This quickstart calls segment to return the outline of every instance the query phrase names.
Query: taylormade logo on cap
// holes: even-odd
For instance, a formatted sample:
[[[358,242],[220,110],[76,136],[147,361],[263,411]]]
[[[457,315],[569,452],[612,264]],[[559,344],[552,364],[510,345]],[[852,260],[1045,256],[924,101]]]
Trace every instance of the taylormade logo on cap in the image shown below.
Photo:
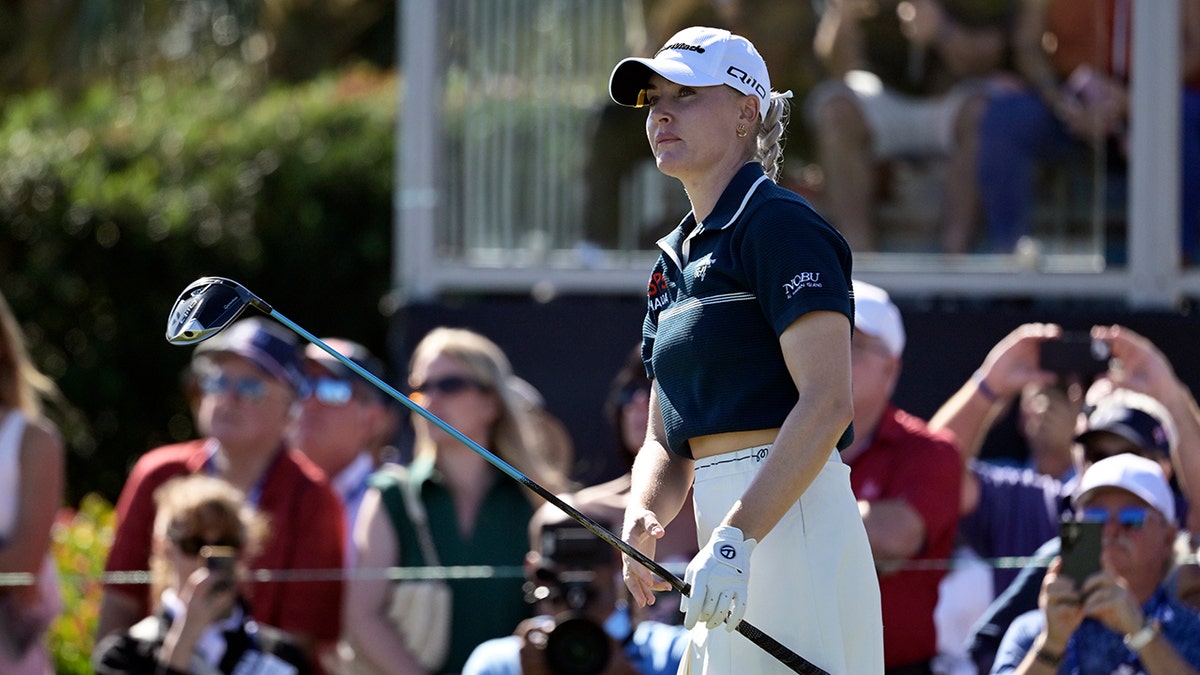
[[[653,58],[628,58],[621,61],[614,69],[610,78],[610,96],[619,104],[638,108],[640,94],[646,87],[652,72],[676,84],[688,86],[708,86],[727,85],[744,94],[756,96],[760,101],[760,118],[765,118],[770,94],[770,79],[765,63],[755,48],[749,41],[726,30],[706,27],[690,27],[673,35]]]
[[[659,50],[660,52],[665,50],[676,49],[691,51],[694,51],[702,54],[705,50],[704,48],[697,45],[691,45],[684,43],[677,43],[668,45]]]

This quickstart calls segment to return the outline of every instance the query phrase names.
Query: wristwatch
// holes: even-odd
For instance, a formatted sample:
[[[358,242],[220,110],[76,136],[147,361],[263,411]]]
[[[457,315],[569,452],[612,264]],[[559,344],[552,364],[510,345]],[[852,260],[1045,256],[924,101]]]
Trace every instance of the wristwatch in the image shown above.
[[[1124,635],[1124,644],[1132,651],[1136,653],[1141,651],[1145,647],[1159,634],[1161,629],[1160,622],[1156,619],[1148,619],[1141,629],[1133,633]]]

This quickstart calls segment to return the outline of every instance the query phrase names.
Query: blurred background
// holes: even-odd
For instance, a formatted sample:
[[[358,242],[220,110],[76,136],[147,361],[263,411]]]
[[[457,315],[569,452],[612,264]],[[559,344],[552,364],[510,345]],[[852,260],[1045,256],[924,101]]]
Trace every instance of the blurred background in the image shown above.
[[[607,73],[625,55],[650,53],[678,27],[699,23],[729,27],[760,45],[777,89],[795,92],[783,182],[822,207],[826,186],[801,105],[824,73],[811,51],[823,0],[180,0],[0,0],[0,287],[22,322],[36,363],[59,383],[66,399],[51,411],[65,433],[69,453],[66,521],[76,527],[59,539],[60,563],[84,577],[98,573],[95,551],[111,525],[110,509],[135,458],[154,445],[195,436],[179,378],[191,352],[163,340],[168,309],[186,285],[203,274],[233,277],[315,335],[347,335],[386,355],[394,373],[403,373],[411,346],[433,325],[459,325],[483,331],[508,352],[519,375],[534,385],[574,438],[577,480],[594,484],[619,473],[603,409],[608,383],[638,339],[653,245],[688,208],[680,187],[653,169],[642,134],[643,114],[608,104]],[[1104,163],[1046,176],[1041,183],[1035,229],[1017,251],[945,254],[937,246],[938,173],[922,162],[889,166],[877,214],[883,233],[878,250],[856,253],[856,274],[893,292],[911,336],[896,402],[926,417],[963,382],[995,342],[1022,321],[1053,319],[1072,329],[1120,321],[1154,339],[1193,388],[1200,378],[1194,298],[1200,297],[1200,277],[1178,252],[1177,222],[1154,210],[1153,193],[1129,191],[1139,164],[1112,173]],[[80,636],[87,635],[88,609],[64,618]],[[1175,1],[1136,5],[1149,16],[1174,9]]]
[[[59,414],[70,444],[69,501],[92,492],[115,499],[130,463],[148,447],[194,434],[177,378],[190,353],[162,341],[167,309],[189,281],[208,273],[235,278],[317,335],[349,335],[383,354],[402,372],[410,345],[431,326],[450,321],[493,336],[577,438],[578,478],[593,483],[613,472],[605,455],[613,443],[602,414],[605,386],[638,336],[643,288],[654,244],[688,208],[680,186],[657,173],[645,147],[641,113],[613,106],[606,98],[607,73],[623,55],[649,53],[678,27],[698,23],[727,26],[759,43],[779,89],[795,92],[782,181],[824,206],[823,174],[802,105],[824,73],[811,48],[825,2],[770,3],[763,0],[527,0],[151,1],[129,5],[101,0],[4,1],[0,2],[0,286],[28,330],[35,358],[67,394]],[[962,374],[944,363],[960,354],[965,364],[1028,311],[1048,317],[1083,311],[1079,320],[1188,320],[1200,278],[1173,244],[1177,228],[1154,211],[1134,212],[1127,194],[1128,167],[1110,172],[1102,157],[1087,166],[1048,175],[1039,194],[1034,229],[1014,252],[940,253],[935,207],[941,184],[927,162],[895,162],[881,169],[878,250],[856,250],[855,274],[891,290],[913,323],[949,312],[1018,313],[989,332],[970,319],[934,340],[937,365],[923,368],[924,341],[914,341],[901,393],[915,412],[930,414]],[[874,11],[899,11],[904,2],[888,1]],[[1172,3],[1148,3],[1169,14]]]

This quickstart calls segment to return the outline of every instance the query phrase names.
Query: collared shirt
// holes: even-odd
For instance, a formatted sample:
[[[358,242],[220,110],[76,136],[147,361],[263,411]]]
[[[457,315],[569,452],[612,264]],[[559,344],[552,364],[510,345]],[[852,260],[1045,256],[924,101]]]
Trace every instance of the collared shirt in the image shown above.
[[[354,524],[368,486],[368,479],[377,467],[370,454],[364,451],[359,453],[352,462],[330,480],[331,486],[342,503],[346,527],[345,548],[346,569],[352,569],[355,565],[355,549],[353,543],[353,534]]]
[[[1070,675],[1138,675],[1146,672],[1136,654],[1124,645],[1123,637],[1094,619],[1086,618],[1070,638],[1058,673]],[[1170,597],[1165,587],[1161,585],[1143,607],[1144,616],[1160,621],[1162,635],[1188,664],[1195,668],[1200,668],[1200,614]],[[1028,612],[1015,620],[1005,635],[992,670],[993,675],[1013,672],[1031,648],[1046,621],[1041,609]]]
[[[698,223],[690,213],[677,229],[657,243],[662,251],[649,280],[642,352],[649,376],[656,380],[670,451],[690,458],[688,439],[709,434],[780,427],[799,397],[783,357],[778,337],[798,318],[811,311],[834,311],[854,320],[850,292],[851,252],[843,237],[818,214],[805,199],[769,181],[759,163],[748,163],[738,171],[706,220]],[[849,427],[837,446],[844,449],[853,436]]]

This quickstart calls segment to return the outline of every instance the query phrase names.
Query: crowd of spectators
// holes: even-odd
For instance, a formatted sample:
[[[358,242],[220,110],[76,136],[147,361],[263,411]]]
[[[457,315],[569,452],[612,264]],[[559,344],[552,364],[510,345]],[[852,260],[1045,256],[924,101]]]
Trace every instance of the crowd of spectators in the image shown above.
[[[572,619],[600,626],[601,672],[673,673],[685,634],[671,602],[635,609],[624,598],[615,551],[600,545],[573,549],[592,538],[453,434],[415,415],[410,459],[400,463],[390,447],[403,420],[394,402],[336,360],[266,318],[244,319],[196,348],[187,375],[199,439],[150,450],[133,465],[117,505],[118,524],[106,572],[151,572],[152,583],[106,583],[95,657],[97,672],[531,673],[552,671],[554,633]],[[851,351],[856,440],[842,451],[879,575],[887,673],[1051,672],[1063,667],[1141,668],[1148,673],[1200,670],[1200,579],[1194,560],[1200,510],[1190,509],[1200,482],[1200,408],[1159,347],[1123,326],[1095,326],[1088,339],[1109,349],[1110,361],[1096,373],[1052,371],[1040,359],[1042,345],[1065,338],[1058,324],[1015,326],[928,422],[898,408],[891,399],[901,376],[906,338],[902,316],[886,290],[858,281]],[[801,67],[796,75],[823,168],[828,216],[861,251],[875,250],[883,240],[874,216],[885,162],[935,159],[949,163],[939,249],[1011,251],[1030,224],[1035,163],[1102,152],[1117,166],[1127,150],[1129,3],[1121,0],[829,0],[795,21],[812,29],[809,55],[781,55],[822,64],[824,80]],[[573,446],[497,345],[479,332],[441,326],[420,340],[405,371],[392,377],[420,405],[545,488],[562,494],[602,524],[619,525],[631,487],[628,473],[600,485],[572,485]],[[62,445],[35,400],[52,390],[43,375],[27,369],[2,380],[22,384],[0,391],[0,419],[1,479],[23,489],[0,493],[0,572],[27,572],[38,581],[29,592],[0,593],[0,620],[29,619],[23,642],[0,641],[0,656],[42,675],[48,664],[36,644],[57,601],[45,593],[48,520],[18,520],[61,493]],[[652,384],[636,351],[615,375],[607,406],[621,466],[630,467],[645,434]],[[1200,0],[1182,0],[1184,123],[1200,114]],[[1095,571],[1080,579],[1064,573],[1063,523],[1098,523],[1103,533]],[[1028,465],[998,465],[979,457],[984,440],[1010,405],[1016,405]],[[659,561],[685,563],[696,554],[695,515],[684,513],[658,548]],[[772,3],[713,3],[713,17],[752,35]],[[1021,559],[1024,565],[999,564],[969,596],[947,592],[968,557],[982,564]],[[379,378],[390,377],[385,362],[351,339],[325,341]],[[400,569],[470,566],[491,572],[421,584]],[[1185,190],[1181,235],[1185,254],[1194,250],[1200,190]],[[1183,133],[1182,178],[1188,186],[1200,164],[1199,122]],[[0,297],[6,367],[27,362]],[[963,645],[945,643],[951,624],[974,623]]]
[[[220,665],[210,626],[259,622],[267,632],[252,647],[229,652],[226,661],[267,658],[319,673],[553,672],[557,626],[581,621],[602,631],[593,646],[614,672],[672,672],[686,635],[674,603],[639,608],[624,600],[615,551],[501,472],[456,437],[416,415],[412,459],[400,465],[383,450],[396,430],[397,413],[371,385],[320,350],[305,350],[267,319],[246,319],[197,349],[191,367],[200,391],[194,411],[208,438],[147,453],[129,475],[109,570],[169,569],[153,587],[109,585],[96,664],[107,672],[137,672],[147,664],[180,669],[180,647]],[[1066,337],[1057,324],[1023,324],[1004,337],[928,422],[897,408],[891,399],[901,373],[906,336],[902,314],[884,289],[856,280],[856,323],[851,347],[856,440],[842,452],[873,552],[881,589],[887,673],[1037,672],[1056,663],[1137,662],[1148,672],[1174,672],[1180,662],[1195,667],[1196,582],[1189,486],[1200,485],[1200,409],[1160,349],[1122,326],[1096,326],[1089,337],[1108,347],[1112,360],[1091,373],[1049,371],[1041,362],[1042,346]],[[629,474],[597,485],[572,485],[543,448],[505,353],[484,335],[463,329],[436,328],[417,345],[405,376],[412,399],[607,527],[621,520],[628,497]],[[635,351],[613,377],[605,409],[626,469],[644,434],[650,387]],[[447,580],[441,595],[422,596],[419,614],[400,606],[402,586],[385,570],[470,564],[525,573]],[[1103,521],[1095,574],[1079,580],[1062,574],[1060,523]],[[978,456],[984,440],[1008,406],[1014,406],[1027,463],[994,464]],[[282,575],[264,580],[242,574],[238,585],[215,589],[217,571],[198,563],[203,546],[232,546],[240,566]],[[994,566],[992,577],[973,588],[951,585],[966,555]],[[350,358],[379,377],[387,377],[383,363],[356,342],[328,339]],[[660,561],[684,563],[697,551],[696,535],[684,533],[657,552]],[[270,485],[285,470],[289,497],[301,492],[325,508],[300,513]],[[323,569],[345,570],[338,581],[285,581],[287,572]],[[235,516],[169,515],[215,501]],[[307,611],[281,615],[290,587]],[[1079,641],[1098,640],[1109,646],[1093,655]],[[974,625],[960,645],[941,639]]]
[[[1103,235],[1110,251],[1122,251],[1123,219],[1115,210],[1124,202],[1128,160],[1133,3],[1129,0],[826,0],[810,3],[691,0],[647,0],[644,42],[631,47],[650,53],[680,27],[697,24],[723,26],[761,46],[780,90],[793,90],[804,120],[791,128],[783,183],[808,197],[857,251],[904,251],[1011,254],[1053,243],[1070,247]],[[622,190],[639,181],[638,165],[647,157],[635,143],[641,116],[606,104],[596,116],[586,162],[585,240],[604,247],[630,244],[617,236]],[[1200,1],[1180,0],[1180,244],[1185,262],[1196,259],[1200,222]],[[633,223],[639,247],[651,246],[666,222]],[[656,200],[665,203],[679,197],[665,188]],[[1080,204],[1105,204],[1104,211],[1081,208]]]
[[[673,673],[686,637],[676,603],[638,608],[625,599],[616,551],[511,479],[453,434],[414,415],[412,459],[399,463],[392,448],[401,412],[375,387],[321,350],[302,348],[293,334],[266,318],[243,319],[195,349],[186,381],[197,390],[191,405],[203,438],[149,451],[133,467],[118,505],[118,528],[106,569],[111,572],[150,571],[149,584],[107,583],[95,661],[98,672],[227,672],[404,673],[554,672],[556,630],[579,621],[600,631],[592,646],[612,673]],[[887,673],[1050,672],[1061,664],[1080,668],[1126,663],[1150,673],[1200,667],[1195,539],[1200,513],[1191,508],[1200,479],[1200,408],[1162,350],[1124,326],[1093,326],[1087,338],[1108,351],[1092,372],[1064,372],[1043,362],[1045,345],[1078,337],[1051,323],[1022,324],[1001,339],[927,423],[892,403],[907,343],[903,317],[885,289],[855,280],[856,320],[851,346],[856,438],[842,453],[872,549],[881,589]],[[621,521],[629,493],[629,473],[596,485],[573,485],[549,451],[506,354],[482,333],[442,326],[421,339],[405,372],[391,377],[383,361],[350,339],[326,341],[375,376],[402,382],[414,401],[608,528]],[[650,382],[635,351],[614,374],[606,405],[620,466],[627,470],[646,430]],[[1027,462],[994,463],[979,456],[985,438],[1012,405]],[[1059,536],[1063,523],[1094,524],[1103,531],[1089,575],[1075,579],[1063,571],[1074,542]],[[487,568],[494,574],[441,580],[440,588],[402,605],[416,578],[393,571],[442,565]],[[685,563],[699,548],[689,515],[656,552],[663,563]],[[55,457],[55,434],[13,397],[9,413],[28,420],[27,449]],[[967,557],[995,570],[986,583],[969,588],[952,584]],[[29,605],[55,611],[54,597],[33,594]],[[40,570],[33,550],[21,568]],[[7,612],[19,596],[0,596]]]

